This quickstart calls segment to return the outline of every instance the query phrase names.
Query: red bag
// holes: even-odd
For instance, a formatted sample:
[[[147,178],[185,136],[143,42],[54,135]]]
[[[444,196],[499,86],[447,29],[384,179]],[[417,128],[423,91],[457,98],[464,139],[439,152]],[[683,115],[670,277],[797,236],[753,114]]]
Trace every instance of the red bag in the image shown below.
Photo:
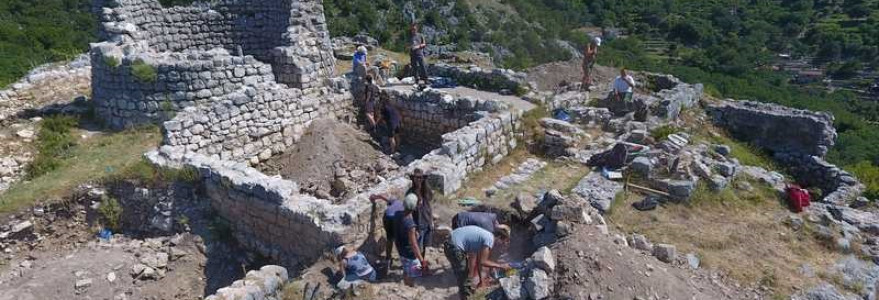
[[[808,191],[804,189],[797,185],[789,185],[786,189],[787,194],[788,198],[788,202],[791,208],[794,212],[798,213],[802,212],[804,208],[810,206],[810,195]]]

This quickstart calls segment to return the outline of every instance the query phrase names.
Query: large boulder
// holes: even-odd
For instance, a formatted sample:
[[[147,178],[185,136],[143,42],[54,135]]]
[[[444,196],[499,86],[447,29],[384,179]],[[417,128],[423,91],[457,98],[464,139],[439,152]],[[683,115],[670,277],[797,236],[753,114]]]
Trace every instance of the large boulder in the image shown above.
[[[531,257],[532,260],[537,267],[547,272],[551,273],[555,271],[556,264],[555,259],[552,252],[549,248],[544,246],[538,249]]]

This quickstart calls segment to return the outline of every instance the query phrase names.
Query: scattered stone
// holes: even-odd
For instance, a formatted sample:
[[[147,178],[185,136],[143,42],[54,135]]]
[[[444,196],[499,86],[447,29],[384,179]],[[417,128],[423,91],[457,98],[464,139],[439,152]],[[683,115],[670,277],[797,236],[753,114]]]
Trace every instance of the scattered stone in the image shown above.
[[[504,294],[508,300],[515,300],[524,299],[528,295],[523,295],[522,284],[521,278],[517,275],[512,276],[500,279],[500,284],[504,292]]]
[[[648,178],[652,172],[653,164],[650,158],[641,156],[634,159],[630,166],[631,170],[638,176],[645,178]]]
[[[737,166],[733,164],[729,163],[720,163],[716,165],[716,167],[719,173],[725,177],[734,177],[737,173]]]
[[[700,266],[700,259],[696,255],[692,253],[688,253],[686,256],[687,261],[690,268],[694,269],[698,269]]]
[[[552,288],[552,283],[551,279],[546,272],[541,269],[536,269],[532,271],[532,276],[526,280],[525,287],[528,292],[530,299],[539,300],[546,299],[551,296]]]
[[[544,246],[538,249],[531,257],[535,265],[539,268],[547,272],[551,273],[555,271],[556,264],[555,259],[550,249]]]
[[[713,191],[721,191],[727,187],[728,183],[728,179],[722,176],[717,175],[713,175],[709,180],[709,188]]]
[[[93,281],[92,279],[89,278],[85,279],[77,280],[75,283],[75,289],[79,290],[83,290],[86,289],[92,285]]]
[[[592,172],[581,180],[573,190],[574,193],[587,200],[591,205],[602,213],[608,212],[617,194],[624,189],[621,183],[609,180],[601,176],[600,172]]]
[[[537,207],[537,201],[535,197],[527,193],[520,193],[516,196],[514,204],[514,208],[518,210],[521,215],[526,216],[530,215],[533,210]]]
[[[12,226],[10,230],[10,232],[14,234],[21,233],[27,230],[29,230],[33,228],[33,223],[30,221],[23,221]]]
[[[731,147],[726,145],[717,145],[714,147],[714,151],[719,154],[723,156],[727,156],[731,154]]]
[[[110,272],[107,276],[107,281],[111,283],[115,282],[117,278],[115,272]]]
[[[676,248],[674,245],[664,244],[658,244],[654,246],[653,255],[658,259],[666,263],[673,263],[676,258]]]
[[[651,252],[652,254],[653,249],[653,245],[649,243],[649,242],[645,236],[640,234],[634,234],[632,237],[632,247],[639,250]]]
[[[24,129],[16,132],[16,135],[21,138],[26,139],[30,139],[34,138],[35,134],[33,130],[29,129]]]

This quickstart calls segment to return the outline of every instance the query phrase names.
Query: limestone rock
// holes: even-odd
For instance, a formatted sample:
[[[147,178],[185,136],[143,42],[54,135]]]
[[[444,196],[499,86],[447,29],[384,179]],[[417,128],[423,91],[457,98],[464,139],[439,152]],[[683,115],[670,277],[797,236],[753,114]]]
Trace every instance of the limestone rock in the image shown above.
[[[666,244],[658,244],[654,246],[653,255],[658,259],[666,263],[673,263],[676,258],[676,247],[672,245]]]
[[[503,290],[504,294],[508,300],[516,300],[523,299],[527,298],[527,296],[522,288],[522,280],[518,275],[514,275],[509,277],[503,278],[500,279],[500,284]]]
[[[538,249],[531,257],[535,265],[539,268],[551,274],[555,271],[556,264],[555,259],[552,252],[549,248],[544,246]]]
[[[540,269],[536,269],[532,271],[532,276],[526,280],[525,284],[525,288],[527,289],[530,299],[539,300],[547,299],[551,296],[552,290],[552,280],[550,276],[544,271]]]

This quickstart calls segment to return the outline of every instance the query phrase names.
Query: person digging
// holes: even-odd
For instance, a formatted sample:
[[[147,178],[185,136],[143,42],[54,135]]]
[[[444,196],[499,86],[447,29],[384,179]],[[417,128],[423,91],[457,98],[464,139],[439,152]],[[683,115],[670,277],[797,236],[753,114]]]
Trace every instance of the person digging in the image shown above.
[[[404,204],[404,213],[396,215],[395,222],[395,243],[400,257],[404,275],[404,283],[408,286],[414,286],[414,279],[420,277],[424,274],[429,272],[429,263],[424,259],[422,249],[419,248],[418,241],[417,227],[415,222],[413,216],[417,208],[418,198],[415,194],[409,194],[405,197]]]
[[[497,245],[509,243],[510,233],[508,228],[499,228],[493,233],[478,226],[464,226],[452,231],[450,238],[444,245],[444,251],[456,277],[460,299],[467,300],[476,288],[486,287],[490,285],[490,279],[482,272],[484,268],[496,268],[506,271],[511,269],[510,264],[494,262],[490,258],[491,250]]]
[[[378,194],[369,196],[370,201],[374,202],[380,200],[387,202],[387,207],[382,218],[382,222],[385,233],[386,240],[385,255],[385,272],[389,272],[393,261],[392,252],[394,248],[396,235],[395,230],[396,225],[395,221],[398,216],[404,212],[404,203],[396,198]]]
[[[375,282],[377,278],[376,271],[370,264],[368,260],[364,254],[358,251],[354,250],[343,245],[334,249],[334,254],[339,263],[339,271],[343,277],[337,285],[340,290],[347,290],[361,282]]]
[[[477,212],[463,211],[465,212],[460,212],[453,216],[452,223],[452,228],[455,229],[467,226],[477,226],[491,232],[495,232],[498,230],[504,230],[509,232],[510,230],[509,226],[502,224],[497,220],[497,216],[495,213],[485,212]]]

